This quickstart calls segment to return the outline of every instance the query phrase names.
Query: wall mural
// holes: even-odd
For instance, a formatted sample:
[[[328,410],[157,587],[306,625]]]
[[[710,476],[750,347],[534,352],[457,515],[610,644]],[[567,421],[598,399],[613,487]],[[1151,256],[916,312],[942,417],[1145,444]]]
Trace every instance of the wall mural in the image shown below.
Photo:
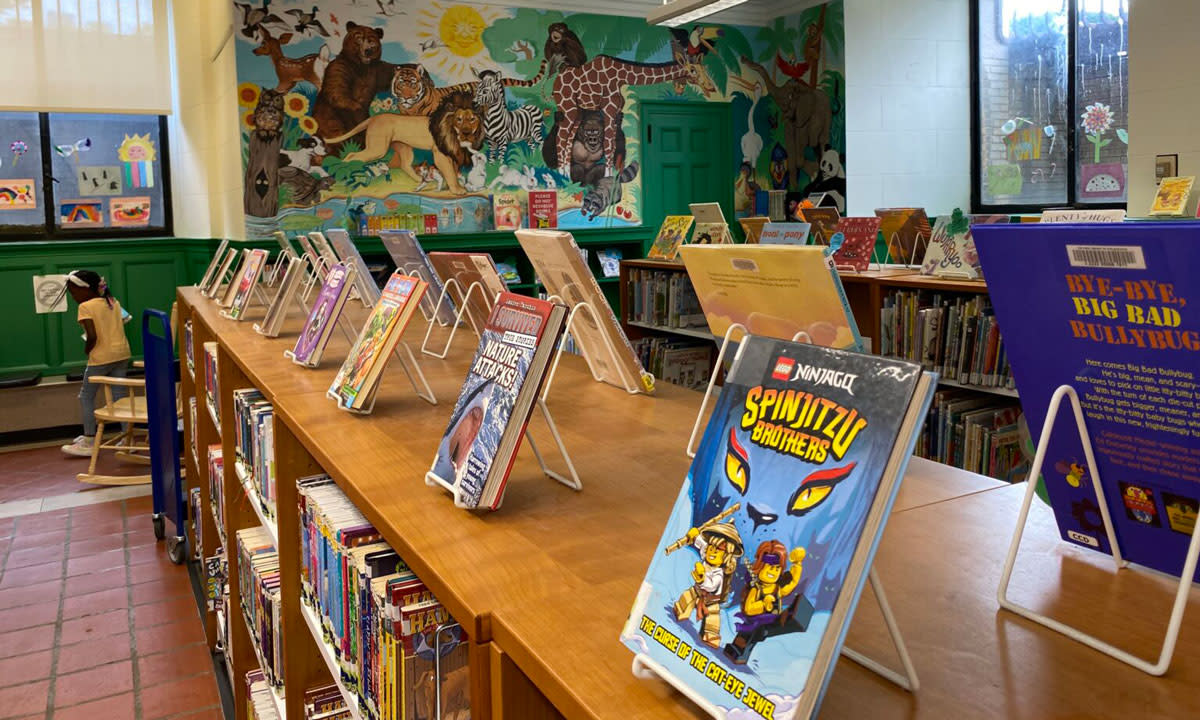
[[[419,0],[415,2],[352,0],[257,0],[235,5],[238,94],[245,176],[244,203],[248,236],[262,237],[277,229],[293,232],[343,226],[354,232],[392,227],[462,232],[492,230],[492,197],[500,193],[522,196],[532,190],[556,191],[558,226],[567,228],[641,225],[640,99],[731,102],[735,132],[736,208],[739,215],[753,214],[758,190],[833,191],[845,196],[844,149],[843,10],[841,0],[778,19],[766,27],[699,25],[678,29],[650,26],[643,19]]]

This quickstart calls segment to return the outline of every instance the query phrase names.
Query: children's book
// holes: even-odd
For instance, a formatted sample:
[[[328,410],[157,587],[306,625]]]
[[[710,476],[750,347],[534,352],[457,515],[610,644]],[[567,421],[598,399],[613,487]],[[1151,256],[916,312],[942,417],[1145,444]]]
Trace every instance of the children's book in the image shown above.
[[[740,346],[621,635],[622,642],[659,673],[670,676],[725,712],[718,717],[797,719],[816,717],[937,382],[936,376],[911,363],[751,335]]]
[[[1123,209],[1050,209],[1042,212],[1040,223],[1112,223],[1123,222],[1127,212]]]
[[[438,214],[423,214],[423,229],[425,234],[437,234],[439,231]]]
[[[506,292],[501,294],[481,333],[480,342],[442,438],[431,471],[459,489],[461,502],[470,507],[497,508],[502,500],[506,482],[548,366],[554,354],[568,309],[559,304]]]
[[[305,322],[293,350],[284,354],[298,364],[314,367],[319,363],[330,334],[339,319],[351,286],[348,275],[351,271],[345,265],[338,263],[329,268],[325,280]]]
[[[358,409],[368,405],[376,390],[381,373],[411,319],[417,312],[420,298],[428,285],[422,280],[395,271],[388,281],[357,339],[330,387],[329,391],[343,408]]]
[[[745,243],[752,244],[759,243],[764,227],[770,222],[770,218],[765,216],[757,216],[753,217],[747,217],[739,219],[739,223],[745,236]]]
[[[1043,427],[1052,395],[1060,385],[1070,384],[1079,396],[1097,464],[1102,491],[1124,559],[1179,576],[1192,529],[1179,511],[1200,501],[1200,448],[1196,350],[1200,349],[1200,286],[1194,270],[1200,260],[1200,222],[1044,226],[1040,224],[977,226],[974,233],[990,295],[1028,425],[1036,441]],[[1041,476],[1064,541],[1111,553],[1091,477],[1069,403],[1064,402],[1054,425]]]
[[[307,258],[300,258],[289,263],[279,287],[268,308],[263,322],[254,324],[255,330],[266,337],[278,337],[282,323],[292,306],[296,301],[297,294],[304,281],[307,267]]]
[[[557,199],[558,195],[556,190],[532,190],[528,191],[529,219],[528,227],[535,229],[558,228],[557,205]]]
[[[300,245],[312,268],[314,268],[320,280],[323,282],[328,268],[325,264],[324,258],[318,253],[308,236],[300,234],[295,237]]]
[[[249,260],[250,255],[252,251],[249,249],[242,249],[238,255],[234,263],[230,268],[229,281],[220,295],[218,302],[218,306],[222,308],[229,308],[241,285],[240,281]]]
[[[430,261],[442,281],[448,283],[452,279],[456,280],[457,288],[450,291],[455,303],[460,306],[465,302],[464,296],[469,295],[469,300],[466,304],[466,313],[468,321],[477,332],[483,328],[498,294],[506,291],[507,287],[490,255],[486,253],[461,253],[433,252],[428,254]],[[480,288],[471,291],[471,285],[479,283]]]
[[[227,239],[223,239],[214,254],[198,286],[201,292],[205,293],[214,282],[220,268],[225,257],[229,242]]]
[[[814,344],[842,349],[862,350],[862,340],[836,270],[826,256],[826,248],[815,246],[766,245],[712,247],[689,245],[681,250],[688,274],[713,334],[722,338],[732,323],[740,323],[752,334],[789,340],[800,331],[806,332]]]
[[[862,272],[866,271],[872,261],[879,233],[880,221],[879,217],[844,217],[839,220],[836,226],[836,235],[843,236],[840,244],[830,242],[831,246],[837,245],[832,254],[833,261],[837,268]]]
[[[239,256],[239,251],[233,248],[228,248],[225,253],[225,257],[221,262],[217,270],[213,275],[207,287],[203,290],[203,294],[210,299],[215,299],[220,293],[222,286],[229,274],[231,269],[235,266],[236,260]]]
[[[520,200],[517,194],[509,192],[495,194],[493,199],[494,207],[494,221],[496,230],[516,230],[522,226],[522,216]]]
[[[1173,177],[1163,178],[1160,183],[1148,214],[1152,215],[1182,216],[1185,212],[1195,179],[1194,175],[1184,177]]]
[[[399,271],[405,274],[418,276],[429,284],[429,288],[422,298],[421,303],[427,314],[433,314],[434,306],[443,295],[444,285],[414,233],[410,230],[382,231],[379,238]],[[454,320],[455,313],[453,299],[447,296],[437,309],[437,320],[442,325],[447,325]]]
[[[916,265],[924,256],[932,233],[928,216],[923,208],[908,207],[904,208],[878,208],[873,212],[880,220],[880,227],[888,252],[888,258],[879,258],[881,262],[908,265]]]
[[[592,370],[602,381],[622,388],[631,387],[645,393],[654,392],[654,378],[644,370],[602,290],[585,262],[571,232],[522,230],[515,234],[549,296],[557,296],[571,308],[586,302],[593,312],[580,311],[575,314],[571,334],[588,359]],[[609,354],[610,344],[614,352]]]
[[[241,319],[247,309],[252,293],[258,284],[268,257],[268,251],[264,249],[249,250],[242,265],[240,272],[231,288],[237,286],[232,298],[228,298],[226,316],[232,319]]]
[[[346,230],[334,228],[327,232],[328,239],[344,263],[351,265],[355,270],[354,280],[357,291],[364,304],[373,305],[379,301],[380,291],[374,280],[366,263],[357,247]]]
[[[602,273],[604,277],[609,278],[618,277],[620,270],[620,264],[623,258],[623,254],[620,248],[610,248],[602,249],[597,252],[597,257],[600,264]]]
[[[814,207],[800,209],[801,220],[810,224],[814,244],[829,245],[833,235],[837,230],[837,224],[841,217],[836,207]]]
[[[921,274],[942,277],[951,277],[967,279],[980,279],[982,275],[969,221],[960,209],[955,209],[951,216],[938,216],[933,229],[933,237],[927,248],[921,268]]]
[[[695,221],[695,227],[691,240],[691,244],[710,244],[714,245],[727,244],[732,244],[732,237],[719,203],[691,203],[689,208]]]
[[[694,221],[694,217],[690,215],[673,215],[666,216],[654,241],[647,255],[647,259],[654,259],[675,261],[678,256],[679,248],[684,244],[688,233]]]
[[[776,223],[772,222],[766,224],[762,230],[759,242],[765,245],[807,245],[811,226],[807,223],[802,222],[790,223]]]

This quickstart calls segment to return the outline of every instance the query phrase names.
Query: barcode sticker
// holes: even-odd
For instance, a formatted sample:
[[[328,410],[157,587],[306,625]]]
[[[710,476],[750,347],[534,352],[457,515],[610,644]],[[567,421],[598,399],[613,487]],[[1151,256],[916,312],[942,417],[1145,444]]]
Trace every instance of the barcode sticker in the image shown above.
[[[1142,248],[1137,246],[1098,246],[1068,245],[1067,249],[1071,266],[1076,267],[1110,268],[1119,269],[1147,269]]]

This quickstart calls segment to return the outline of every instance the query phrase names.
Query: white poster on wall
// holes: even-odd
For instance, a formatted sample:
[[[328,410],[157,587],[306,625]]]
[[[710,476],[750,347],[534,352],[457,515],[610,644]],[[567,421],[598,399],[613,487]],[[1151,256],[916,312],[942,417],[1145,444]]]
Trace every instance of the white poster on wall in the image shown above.
[[[65,274],[57,274],[53,275],[32,276],[35,310],[38,314],[66,312],[68,307],[65,289],[67,280]]]

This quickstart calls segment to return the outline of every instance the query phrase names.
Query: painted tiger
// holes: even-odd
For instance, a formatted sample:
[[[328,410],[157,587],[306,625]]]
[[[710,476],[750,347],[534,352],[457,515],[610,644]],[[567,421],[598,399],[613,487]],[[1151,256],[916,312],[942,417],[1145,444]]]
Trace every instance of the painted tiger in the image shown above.
[[[446,87],[435,87],[433,80],[425,68],[421,64],[412,63],[397,65],[393,75],[391,89],[397,101],[397,113],[404,115],[431,115],[446,97],[452,93],[462,91],[473,93],[478,82],[474,81]],[[554,74],[561,65],[561,59],[556,57],[549,61],[543,59],[538,74],[531,80],[502,79],[502,84],[506,87],[529,87],[537,85],[549,74]]]
[[[508,108],[501,74],[494,71],[486,70],[475,73],[478,80],[474,95],[475,107],[483,112],[484,120],[484,137],[489,144],[488,161],[505,160],[508,146],[513,143],[528,142],[532,150],[537,148],[543,141],[543,112],[535,105],[525,105],[512,110]]]

